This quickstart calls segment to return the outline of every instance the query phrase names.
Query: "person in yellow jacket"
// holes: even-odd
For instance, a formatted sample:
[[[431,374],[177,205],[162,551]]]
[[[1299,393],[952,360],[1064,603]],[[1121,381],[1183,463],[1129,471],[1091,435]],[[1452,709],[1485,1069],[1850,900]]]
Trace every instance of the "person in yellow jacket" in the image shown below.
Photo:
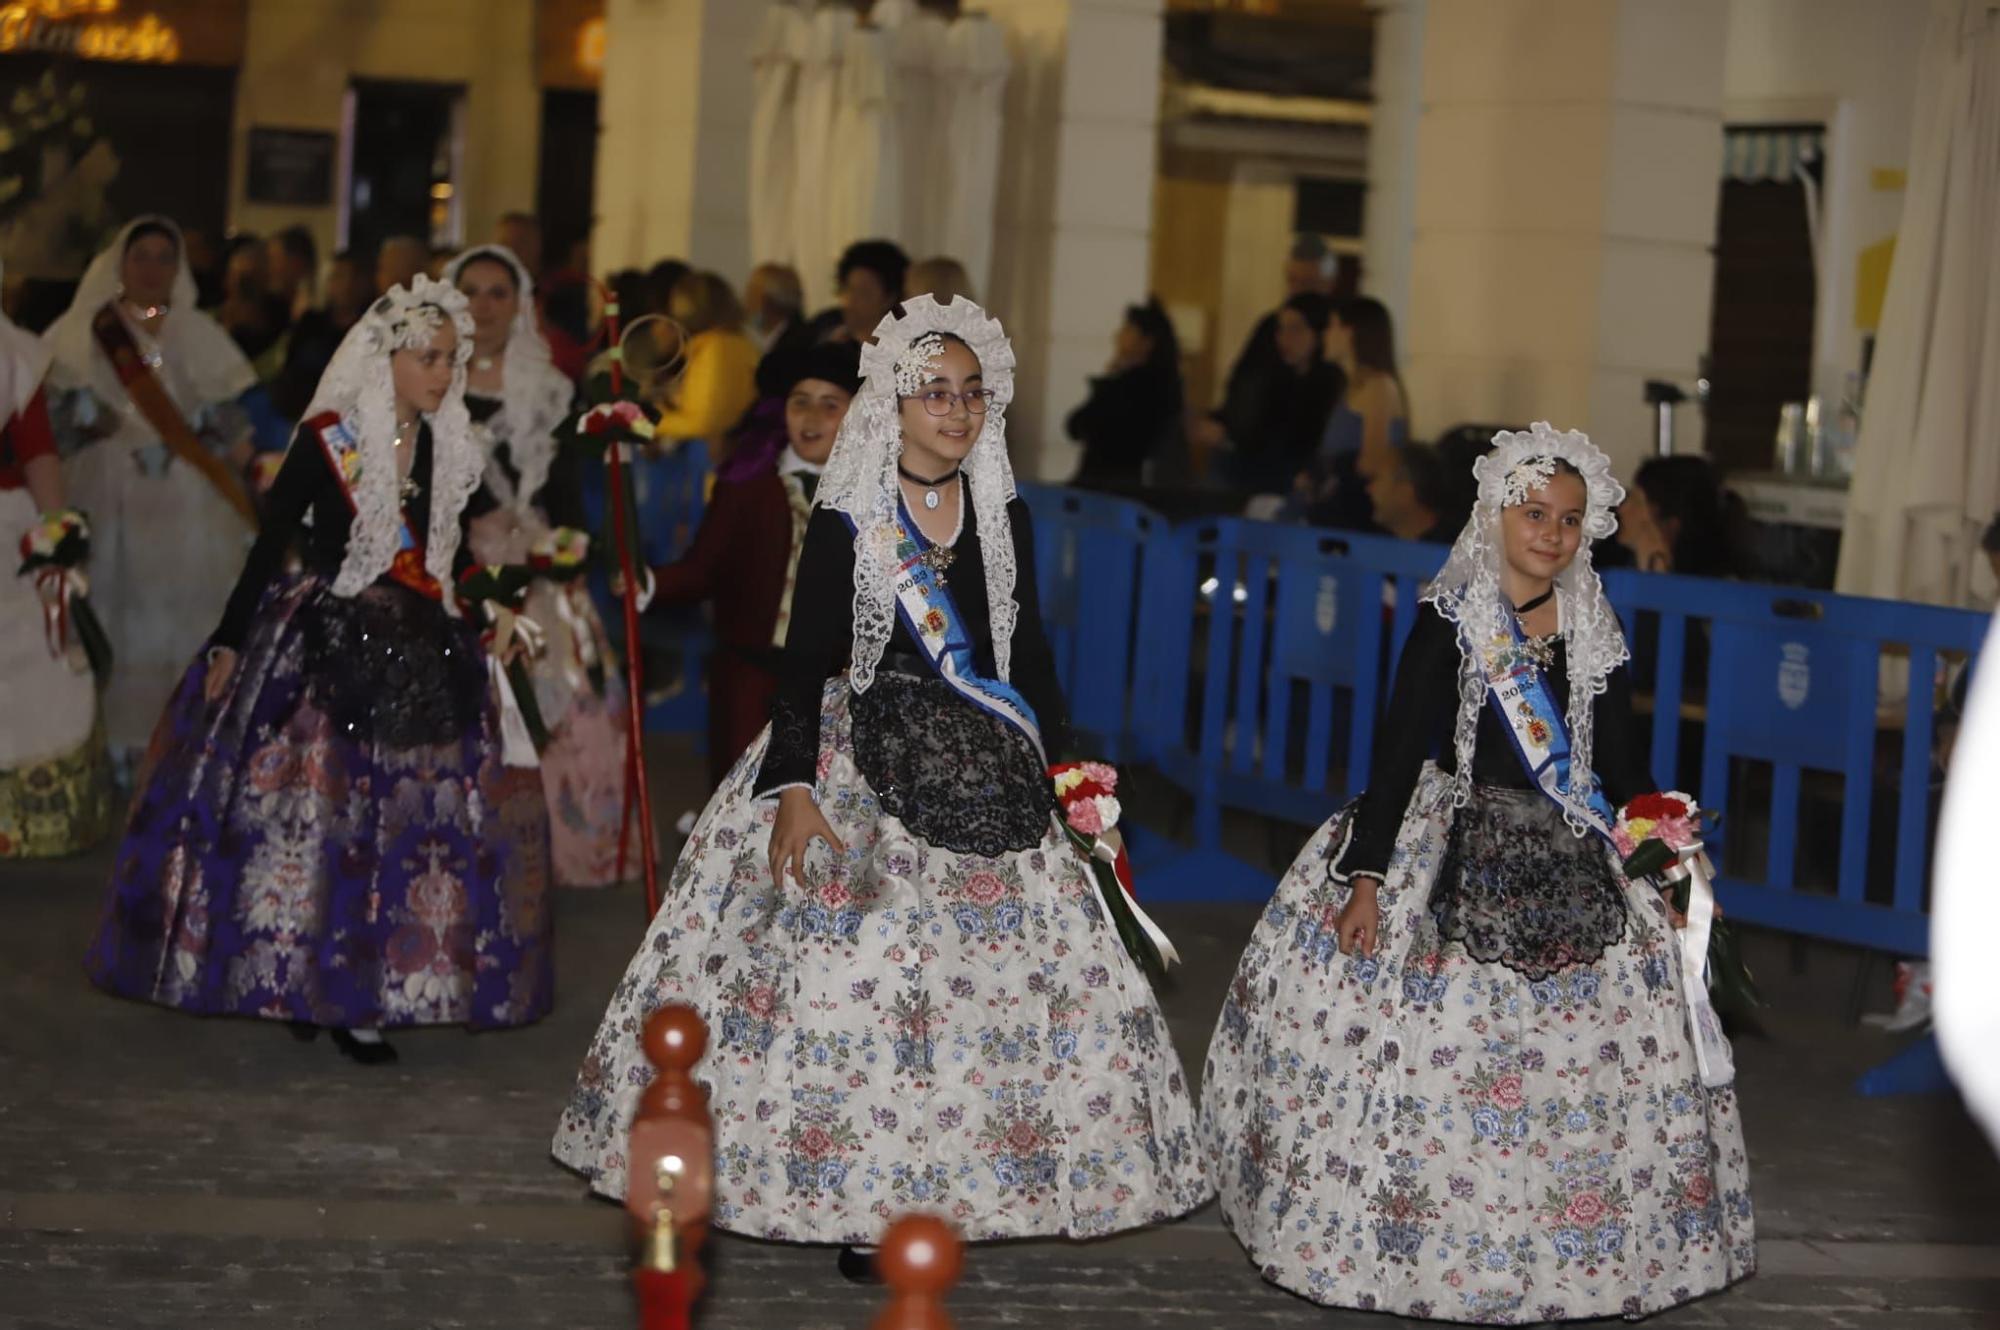
[[[679,278],[671,291],[668,314],[688,335],[684,373],[666,395],[655,430],[655,441],[666,446],[694,438],[707,442],[714,462],[720,460],[727,434],[757,398],[755,374],[761,351],[744,330],[744,310],[728,282],[714,272],[692,271]]]

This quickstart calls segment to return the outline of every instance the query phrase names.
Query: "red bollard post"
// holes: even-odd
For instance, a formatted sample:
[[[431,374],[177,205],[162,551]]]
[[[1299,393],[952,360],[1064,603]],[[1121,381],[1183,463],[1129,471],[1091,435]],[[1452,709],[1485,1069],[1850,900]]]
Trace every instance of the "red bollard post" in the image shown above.
[[[894,1222],[885,1235],[877,1257],[877,1268],[891,1291],[891,1300],[872,1324],[872,1330],[952,1330],[953,1323],[944,1305],[944,1297],[957,1282],[963,1266],[963,1245],[952,1225],[939,1216],[912,1213]]]
[[[706,1027],[693,1009],[682,1004],[670,1004],[653,1013],[643,1030],[642,1043],[655,1071],[655,1079],[642,1096],[629,1140],[626,1206],[633,1219],[640,1253],[632,1274],[642,1330],[691,1330],[692,1307],[703,1291],[704,1278],[697,1255],[705,1238],[713,1191],[714,1130],[704,1091],[691,1075],[706,1046]]]

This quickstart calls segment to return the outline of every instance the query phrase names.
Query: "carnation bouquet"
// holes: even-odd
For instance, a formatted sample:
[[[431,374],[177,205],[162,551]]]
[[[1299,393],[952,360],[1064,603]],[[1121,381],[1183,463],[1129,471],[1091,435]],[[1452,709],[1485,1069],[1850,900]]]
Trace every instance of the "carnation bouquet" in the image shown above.
[[[586,407],[575,415],[570,431],[581,446],[598,453],[613,445],[637,446],[651,443],[654,437],[654,421],[642,403],[629,397],[611,397]]]
[[[530,547],[527,566],[537,576],[550,580],[567,581],[579,576],[586,570],[591,549],[591,538],[587,532],[570,527],[557,527],[545,534]]]
[[[108,679],[114,659],[111,644],[88,599],[89,583],[83,568],[90,554],[90,532],[87,518],[75,509],[46,513],[19,541],[20,564],[17,575],[32,577],[43,606],[44,628],[51,654],[59,658],[69,655],[71,632],[88,666],[100,685]]]
[[[1743,1012],[1760,1004],[1760,998],[1732,933],[1724,924],[1710,884],[1714,870],[1705,852],[1704,831],[1720,823],[1717,815],[1702,809],[1693,797],[1675,790],[1636,796],[1620,810],[1611,835],[1628,879],[1654,879],[1684,927],[1689,921],[1706,930],[1705,965],[1708,983],[1720,1007]]]
[[[518,720],[537,754],[546,749],[551,737],[541,715],[525,660],[541,651],[544,635],[539,625],[519,612],[537,572],[527,565],[485,565],[468,568],[460,577],[457,589],[460,601],[481,607],[490,626],[483,635],[492,667],[500,673],[495,682],[503,714],[503,729]],[[503,667],[499,663],[516,637],[521,641],[525,651]]]
[[[1050,768],[1067,835],[1092,868],[1103,906],[1128,953],[1155,979],[1180,958],[1168,938],[1139,905],[1134,891],[1129,857],[1115,828],[1123,810],[1115,794],[1118,778],[1115,768],[1101,762],[1064,763]]]

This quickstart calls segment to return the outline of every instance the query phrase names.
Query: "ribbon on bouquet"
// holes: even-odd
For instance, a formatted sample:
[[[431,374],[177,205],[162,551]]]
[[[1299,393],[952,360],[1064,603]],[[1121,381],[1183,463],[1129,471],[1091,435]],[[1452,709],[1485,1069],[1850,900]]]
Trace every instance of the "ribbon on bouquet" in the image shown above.
[[[1716,917],[1716,898],[1710,878],[1712,868],[1699,842],[1680,851],[1679,860],[1660,875],[1669,888],[1685,880],[1689,886],[1685,925],[1679,931],[1683,988],[1698,1066],[1705,1087],[1722,1088],[1734,1082],[1733,1052],[1709,996],[1707,971],[1711,936]]]
[[[52,657],[62,660],[68,652],[71,608],[73,601],[87,596],[89,589],[87,576],[80,569],[73,567],[45,566],[34,573],[36,590],[41,602],[46,640]]]
[[[569,658],[563,665],[564,678],[573,690],[581,692],[595,688],[592,677],[599,669],[600,657],[592,620],[587,611],[588,600],[578,600],[586,594],[575,581],[554,587],[554,600],[558,618],[567,630],[570,640]]]
[[[1142,908],[1134,892],[1129,856],[1120,838],[1101,836],[1096,838],[1091,851],[1093,857],[1110,866],[1124,897],[1124,903],[1136,923],[1152,943],[1164,965],[1180,963],[1181,959],[1167,936]]]
[[[531,768],[539,766],[539,748],[534,734],[539,727],[539,712],[532,726],[526,710],[536,705],[524,674],[517,690],[515,675],[518,665],[503,665],[502,659],[517,636],[528,656],[538,655],[545,645],[546,633],[534,620],[501,607],[488,605],[494,626],[488,635],[488,670],[499,706],[503,764],[514,767]],[[523,690],[528,694],[525,704],[520,694]]]

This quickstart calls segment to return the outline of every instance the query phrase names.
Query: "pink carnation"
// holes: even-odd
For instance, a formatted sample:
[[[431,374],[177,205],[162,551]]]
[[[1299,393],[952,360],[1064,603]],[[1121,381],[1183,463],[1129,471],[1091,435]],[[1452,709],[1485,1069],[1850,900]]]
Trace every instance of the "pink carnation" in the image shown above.
[[[1067,823],[1080,834],[1093,836],[1102,834],[1104,827],[1097,799],[1078,799],[1066,805],[1065,812]]]
[[[1108,793],[1116,788],[1118,777],[1116,769],[1109,764],[1098,762],[1085,762],[1080,765],[1080,770],[1086,779],[1098,785]]]
[[[1661,819],[1656,825],[1653,834],[1655,838],[1662,840],[1669,848],[1679,851],[1695,847],[1702,843],[1698,828],[1690,817]]]

